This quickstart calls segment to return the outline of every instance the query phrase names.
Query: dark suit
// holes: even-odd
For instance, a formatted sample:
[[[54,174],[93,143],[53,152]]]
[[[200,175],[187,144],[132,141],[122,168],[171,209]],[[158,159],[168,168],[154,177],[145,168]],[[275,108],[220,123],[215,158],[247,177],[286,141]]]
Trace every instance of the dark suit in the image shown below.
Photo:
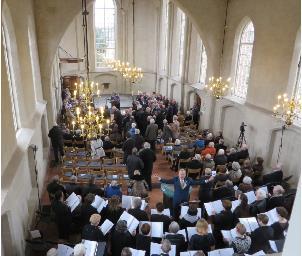
[[[138,208],[134,209],[129,209],[128,212],[130,214],[136,218],[137,220],[142,221],[147,221],[149,220],[148,216],[146,212]]]
[[[274,231],[272,227],[268,226],[261,226],[253,231],[251,234],[251,241],[252,241],[249,253],[254,253],[261,250],[267,251],[271,249],[270,248],[269,240],[273,240],[274,236]]]
[[[143,144],[145,141],[143,137],[144,136],[138,135],[140,134],[135,134],[133,138],[135,141],[135,146],[139,151],[143,146]]]
[[[138,156],[134,155],[129,155],[127,159],[127,169],[129,177],[131,180],[135,170],[139,170],[141,172],[144,167],[144,163],[143,162]]]
[[[152,214],[151,217],[151,222],[163,222],[163,224],[164,232],[168,232],[169,226],[171,222],[170,216],[169,218],[168,216],[161,214]]]
[[[139,154],[139,156],[142,160],[144,164],[144,167],[142,173],[141,173],[144,178],[148,184],[150,190],[152,189],[152,185],[151,178],[153,167],[153,162],[156,161],[156,156],[153,150],[149,149],[143,149]]]
[[[149,256],[150,254],[151,238],[150,236],[145,236],[141,234],[137,234],[136,237],[136,248],[137,250],[141,250],[146,251],[145,256]]]
[[[58,228],[59,234],[59,238],[64,239],[68,239],[69,237],[72,221],[72,216],[70,208],[67,205],[60,201],[56,200],[54,200],[52,204],[52,210],[54,211],[55,215],[55,220]]]
[[[92,206],[90,204],[86,205],[88,204],[83,204],[81,207],[81,213],[82,225],[85,225],[90,223],[90,221],[89,221],[92,214],[98,214],[97,209],[96,209]]]
[[[263,176],[263,184],[274,183],[281,183],[281,182],[283,178],[283,174],[282,170],[278,170],[280,171],[274,171],[268,174],[264,175]]]
[[[72,194],[73,192],[77,195],[81,195],[81,187],[78,185],[74,183],[69,183],[65,185],[65,188],[68,195]]]
[[[166,234],[166,239],[168,239],[171,243],[172,245],[176,245],[176,255],[179,255],[181,251],[185,251],[186,249],[185,245],[186,245],[184,236],[181,234],[168,234],[167,236]]]
[[[132,150],[135,146],[135,140],[132,138],[128,138],[123,144],[122,149],[124,152],[124,163],[126,163],[128,156],[132,154]]]
[[[90,224],[88,224],[83,227],[82,235],[82,239],[87,240],[99,242],[101,242],[105,241],[105,237],[102,232],[99,228],[98,226],[94,226]]]
[[[172,184],[174,185],[173,205],[173,213],[174,217],[178,217],[178,213],[179,209],[178,208],[181,203],[186,202],[189,200],[189,190],[190,186],[195,185],[200,185],[205,184],[205,181],[203,180],[194,180],[188,177],[185,177],[184,182],[185,180],[185,184],[186,184],[184,188],[181,187],[181,185],[179,177],[175,177],[173,178],[168,180],[166,179],[161,179],[161,183]]]
[[[59,126],[53,126],[50,130],[48,136],[49,137],[50,137],[52,145],[54,152],[55,160],[58,164],[59,161],[59,157],[58,155],[59,151],[61,156],[65,155],[64,154],[63,145],[63,133]]]
[[[255,216],[260,213],[264,213],[266,211],[267,205],[267,199],[262,199],[264,200],[257,200],[250,205],[250,212],[252,216]]]

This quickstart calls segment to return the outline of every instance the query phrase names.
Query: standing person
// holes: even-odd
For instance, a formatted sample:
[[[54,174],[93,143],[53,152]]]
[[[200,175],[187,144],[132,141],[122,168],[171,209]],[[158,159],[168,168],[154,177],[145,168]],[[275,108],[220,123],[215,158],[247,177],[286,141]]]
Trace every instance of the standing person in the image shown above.
[[[159,177],[158,178],[161,183],[169,184],[173,184],[174,185],[173,206],[173,215],[177,220],[179,213],[179,208],[181,203],[186,202],[189,200],[189,194],[190,186],[195,185],[201,185],[213,180],[215,178],[213,177],[212,177],[207,180],[194,180],[188,177],[186,177],[186,170],[184,169],[180,169],[178,173],[178,176],[168,180],[167,179],[163,179],[155,174],[155,177]]]
[[[172,141],[173,134],[170,126],[168,123],[169,122],[165,119],[164,118],[163,123],[164,127],[163,125],[162,139],[164,142],[164,144],[168,143],[171,140]]]
[[[51,143],[53,148],[55,160],[55,165],[59,164],[59,152],[62,158],[63,154],[64,156],[63,143],[64,145],[63,137],[63,133],[57,123],[54,123],[54,125],[50,130],[48,136],[51,140]]]
[[[199,123],[199,119],[200,105],[199,105],[196,103],[195,103],[192,110],[193,118],[194,126],[195,124],[198,128]]]
[[[138,157],[138,153],[136,148],[134,147],[132,150],[132,155],[129,155],[127,158],[126,165],[128,173],[130,179],[132,179],[133,174],[134,176],[134,171],[137,170],[141,171],[144,167],[144,164],[142,160]]]
[[[140,131],[139,129],[135,129],[135,136],[134,134],[133,138],[135,141],[135,146],[138,150],[142,149],[143,145],[143,144],[145,141],[142,135],[140,135]]]
[[[142,171],[142,174],[144,178],[148,184],[150,192],[152,189],[152,185],[151,178],[153,167],[153,162],[157,161],[156,160],[156,156],[154,152],[150,148],[150,143],[146,142],[143,144],[144,148],[141,152],[140,150],[139,156],[142,160],[144,164],[144,167]]]
[[[123,144],[122,149],[124,153],[124,157],[123,162],[126,163],[127,161],[128,156],[132,154],[132,150],[135,146],[135,140],[132,138],[130,133],[127,133],[126,135],[127,139]]]
[[[148,141],[150,143],[151,147],[152,150],[155,151],[155,144],[157,139],[158,131],[158,126],[159,125],[155,124],[155,120],[152,118],[150,119],[150,123],[147,127],[145,134],[146,141]]]

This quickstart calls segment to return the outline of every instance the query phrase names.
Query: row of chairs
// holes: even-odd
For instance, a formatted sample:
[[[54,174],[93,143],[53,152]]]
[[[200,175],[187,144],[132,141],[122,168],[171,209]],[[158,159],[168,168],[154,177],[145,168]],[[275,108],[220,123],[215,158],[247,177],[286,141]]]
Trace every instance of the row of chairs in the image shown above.
[[[82,158],[66,156],[64,156],[63,159],[63,166],[67,167],[71,167],[76,168],[76,167],[80,168],[84,168],[89,167],[95,169],[102,169],[104,166],[109,165],[122,165],[123,163],[123,158],[119,157],[113,158],[107,158],[105,157],[101,159],[91,159],[90,157]]]

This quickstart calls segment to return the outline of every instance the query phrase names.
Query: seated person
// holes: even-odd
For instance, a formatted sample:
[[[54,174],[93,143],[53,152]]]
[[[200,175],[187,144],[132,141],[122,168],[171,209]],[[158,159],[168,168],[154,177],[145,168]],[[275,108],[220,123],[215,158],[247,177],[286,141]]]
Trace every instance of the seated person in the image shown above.
[[[278,240],[285,239],[284,232],[287,231],[289,225],[288,220],[288,214],[287,210],[283,207],[276,207],[277,215],[278,213],[279,220],[271,225],[274,231],[274,236],[273,240]]]
[[[77,177],[73,175],[70,178],[70,182],[65,185],[65,189],[68,197],[70,195],[74,192],[76,195],[80,195],[82,194],[81,192],[81,188],[77,183],[76,185],[77,179]]]
[[[114,145],[110,140],[109,136],[106,136],[103,143],[103,149],[105,150],[109,150],[114,148]],[[107,154],[106,155],[109,157]]]
[[[200,205],[202,206],[204,202],[205,203],[212,201],[212,194],[213,182],[211,181],[209,181],[201,186],[200,186],[199,191],[199,195]],[[201,177],[202,179],[209,180],[212,174],[212,172],[210,168],[206,168],[204,171],[204,176]]]
[[[164,208],[164,206],[162,202],[158,202],[156,205],[157,214],[151,214],[150,222],[163,222],[163,224],[164,232],[168,232],[168,229],[171,222],[171,218],[170,217],[163,214]]]
[[[251,233],[251,241],[252,239],[251,247],[249,251],[250,255],[261,250],[265,252],[269,251],[270,247],[269,240],[273,240],[274,236],[274,230],[271,226],[267,226],[269,219],[266,214],[260,214],[257,216],[257,220],[260,227],[259,227],[252,232]]]
[[[243,254],[247,254],[250,248],[251,244],[251,239],[246,233],[246,229],[244,225],[240,223],[237,223],[236,227],[236,237],[232,240],[230,241],[226,239],[223,239],[228,242],[228,243],[234,250],[234,255]]]
[[[220,165],[225,165],[227,162],[227,157],[225,155],[225,151],[223,149],[219,149],[215,157],[214,158],[215,166]]]
[[[95,176],[91,176],[89,180],[89,183],[82,188],[82,196],[84,197],[89,193],[90,193],[101,196],[101,198],[104,194],[103,190],[99,186],[95,184]]]
[[[202,136],[203,135],[198,135],[198,137],[194,144],[195,149],[196,153],[200,153],[201,151],[202,150],[203,150],[205,146],[205,142]]]
[[[144,178],[141,174],[139,170],[136,170],[135,169],[134,174],[129,182],[129,188],[130,190],[129,195],[143,198],[148,197],[148,190],[149,188],[147,183]]]
[[[241,168],[239,163],[237,162],[233,162],[232,164],[232,168],[229,172],[229,176],[232,182],[235,183],[239,183],[240,178],[242,177],[242,173],[240,168]]]
[[[248,159],[246,159],[243,161],[242,172],[244,176],[248,176],[252,178],[254,177],[254,173],[251,165],[251,161]]]
[[[120,198],[117,196],[113,196],[108,200],[108,204],[102,211],[102,215],[104,220],[108,219],[109,220],[113,223],[116,224],[118,220],[124,211],[124,210],[120,205]]]
[[[132,256],[132,253],[129,247],[124,247],[121,252],[121,256]]]
[[[167,239],[163,239],[161,243],[161,247],[162,253],[160,254],[153,254],[150,256],[169,256],[169,252],[171,251],[171,242]]]
[[[69,129],[66,129],[64,133],[63,134],[63,138],[64,140],[68,140],[72,141],[73,140],[73,136],[70,131]],[[64,141],[64,145],[68,147],[72,147],[73,146],[72,142],[68,143],[70,142],[66,143],[68,142]]]
[[[259,188],[255,193],[256,197],[256,201],[255,201],[251,204],[250,205],[250,211],[252,216],[256,216],[258,214],[266,212],[267,204],[266,196],[266,192],[263,189]]]
[[[52,177],[51,181],[47,186],[47,193],[48,191],[50,201],[52,201],[54,199],[55,195],[56,192],[60,190],[61,191],[66,195],[66,191],[64,187],[63,186],[59,184],[59,177],[60,176],[56,175]]]
[[[186,250],[185,243],[185,237],[181,234],[177,234],[177,233],[180,229],[179,225],[177,222],[173,221],[169,226],[169,234],[165,235],[165,239],[169,240],[170,241],[172,245],[176,245],[176,255],[179,255],[180,252]]]
[[[249,203],[248,205],[248,200],[247,196],[243,193],[239,195],[240,204],[236,207],[233,213],[235,218],[236,222],[239,222],[239,218],[246,218],[251,217]]]
[[[227,148],[228,147],[224,145],[224,139],[222,138],[220,138],[218,142],[218,143],[215,144],[216,151],[219,151],[219,149],[223,149],[225,152]]]
[[[226,180],[222,186],[217,187],[214,189],[213,190],[213,200],[219,200],[225,198],[233,198],[235,193],[234,189],[233,184],[230,180]],[[217,182],[216,186],[218,184]]]
[[[82,233],[82,239],[87,240],[99,242],[105,241],[105,238],[102,232],[99,228],[98,226],[100,222],[101,218],[101,215],[97,214],[92,214],[90,218],[90,224],[86,224],[83,228]]]
[[[269,198],[267,208],[267,210],[270,210],[276,207],[283,206],[285,205],[285,200],[283,195],[285,191],[281,185],[277,185],[273,187],[273,195]]]
[[[184,147],[182,151],[180,153],[177,159],[176,158],[176,163],[175,163],[178,168],[179,159],[180,160],[186,160],[190,158],[191,157],[191,153],[189,151],[188,153],[188,148],[186,147]],[[180,163],[179,167],[182,168],[186,168],[187,164],[188,163]]]
[[[181,217],[179,221],[180,229],[186,229],[188,227],[192,227],[196,226],[196,224],[199,219],[198,215],[198,211],[196,205],[192,204],[190,204],[187,213],[183,216]]]
[[[242,144],[241,148],[240,149],[237,153],[237,157],[239,161],[241,159],[245,159],[249,158],[248,146],[246,144]]]
[[[90,193],[88,194],[87,194],[82,205],[81,206],[81,218],[82,226],[83,226],[90,223],[90,219],[91,215],[96,214],[98,213],[96,209],[91,205],[93,202],[95,198],[95,195]]]
[[[226,166],[224,165],[218,165],[216,168],[216,175],[214,179],[215,184],[216,182],[216,187],[218,186],[217,184],[218,182],[222,182],[223,185],[225,181],[229,179],[229,174],[227,172]]]
[[[231,210],[232,206],[232,204],[230,200],[222,200],[222,205],[224,209],[223,211],[218,214],[217,215],[215,211],[212,212],[212,217],[211,215],[212,222],[214,225],[213,234],[216,241],[216,246],[220,248],[223,246],[223,240],[221,232],[221,230],[229,230],[234,228],[235,223],[234,216]]]
[[[178,139],[176,139],[174,143],[173,150],[172,152],[174,157],[177,157],[181,151],[182,150],[181,141]]]
[[[142,205],[142,200],[139,198],[134,198],[133,203],[133,208],[129,209],[128,212],[130,214],[134,216],[137,220],[142,221],[149,221],[149,220],[148,216],[146,212],[140,209]]]
[[[205,155],[209,154],[213,157],[215,156],[216,152],[216,150],[214,146],[214,142],[210,141],[212,142],[209,142],[209,143],[204,150],[201,151],[201,154],[204,158],[205,156]]]
[[[139,232],[136,236],[136,248],[137,250],[141,250],[146,251],[146,256],[150,255],[151,238],[150,235],[151,226],[147,223],[145,223],[140,227],[141,235]]]
[[[203,166],[201,159],[201,156],[199,154],[195,154],[194,158],[186,164],[187,169],[192,169],[196,170],[198,169],[201,171],[199,172],[200,174]],[[191,176],[190,177],[195,179],[196,178],[198,174],[191,174]]]
[[[264,160],[262,157],[258,157],[256,158],[256,162],[252,167],[252,169],[254,173],[254,178],[258,185],[261,176],[263,172],[264,168],[263,166]]]
[[[275,168],[273,168],[272,172],[263,176],[263,184],[274,183],[281,183],[283,178],[282,164],[278,164]]]
[[[185,117],[184,122],[185,126],[191,125],[190,124],[192,120],[192,116],[190,111],[187,111]]]
[[[113,230],[111,238],[111,251],[112,255],[121,255],[121,253],[124,247],[127,247],[134,248],[135,244],[135,233],[131,234],[129,232],[127,226],[127,222],[124,220],[119,220]]]
[[[250,176],[246,176],[243,178],[243,182],[239,184],[239,190],[240,190],[244,193],[251,191],[255,190],[254,189],[252,183],[252,178],[248,177]]]
[[[227,160],[228,164],[230,162],[234,162],[234,161],[238,162],[237,152],[235,148],[230,148],[229,153],[227,155]]]
[[[211,155],[210,154],[206,154],[208,155],[205,155],[203,162],[203,170],[205,170],[205,168],[209,168],[212,169],[215,165],[215,164],[214,160],[213,160]]]
[[[118,184],[116,180],[112,180],[110,185],[105,188],[104,193],[106,198],[110,198],[115,195],[120,197],[120,198],[122,197],[122,193],[121,188]]]
[[[194,234],[191,238],[189,242],[189,249],[192,250],[202,250],[207,256],[207,253],[215,248],[215,240],[212,234],[208,232],[208,224],[206,220],[204,219],[202,219],[197,222],[196,227],[197,234]]]
[[[207,145],[211,142],[213,142],[215,145],[214,141],[214,137],[212,133],[209,133],[206,135],[205,146],[209,146]]]

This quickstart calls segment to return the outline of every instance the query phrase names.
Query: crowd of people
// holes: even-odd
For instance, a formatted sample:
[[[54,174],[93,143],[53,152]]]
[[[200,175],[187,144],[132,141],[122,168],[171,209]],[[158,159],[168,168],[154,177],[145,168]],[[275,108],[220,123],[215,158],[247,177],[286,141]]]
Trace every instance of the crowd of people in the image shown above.
[[[146,251],[146,255],[150,255],[151,242],[161,243],[162,255],[168,255],[172,245],[176,245],[176,255],[188,250],[198,251],[195,255],[207,255],[210,250],[232,247],[236,256],[261,251],[271,253],[270,240],[284,240],[292,205],[285,200],[285,190],[280,184],[283,177],[281,165],[277,166],[269,174],[263,175],[264,159],[257,156],[255,163],[250,160],[248,147],[245,143],[239,148],[228,148],[224,143],[223,133],[219,132],[216,136],[207,130],[198,132],[194,141],[185,145],[181,143],[181,125],[194,127],[199,121],[196,117],[197,105],[183,116],[179,114],[179,107],[175,100],[169,100],[160,95],[142,93],[135,98],[132,108],[126,109],[124,114],[114,105],[108,112],[113,115],[111,135],[101,138],[95,138],[91,144],[91,157],[106,158],[106,151],[115,147],[120,147],[124,153],[123,162],[126,166],[129,177],[128,194],[136,197],[133,202],[133,207],[127,212],[140,221],[163,222],[165,235],[161,238],[150,238],[151,227],[147,222],[132,232],[128,231],[127,222],[119,219],[125,209],[121,207],[122,190],[115,180],[105,188],[101,188],[94,184],[94,177],[91,177],[89,184],[83,187],[76,184],[76,177],[72,176],[69,184],[61,185],[56,175],[47,188],[49,194],[59,233],[59,238],[68,239],[71,232],[81,232],[82,239],[106,243],[106,254],[117,255],[132,255],[130,248]],[[158,178],[159,182],[174,186],[173,206],[170,217],[164,214],[165,206],[161,201],[156,204],[156,214],[141,209],[143,199],[148,197],[148,192],[152,190],[152,175]],[[172,149],[164,153],[172,157],[171,169],[179,173],[173,179],[163,179],[153,172],[153,164],[156,160],[156,144],[172,145]],[[67,128],[63,134],[56,124],[49,133],[57,162],[63,153],[63,142],[70,134]],[[180,207],[189,201],[190,186],[199,185],[199,202],[189,204],[188,211],[184,216],[180,216]],[[223,212],[208,214],[203,204],[222,199]],[[73,191],[81,200],[81,204],[72,212],[64,201]],[[239,218],[256,217],[259,227],[249,233]],[[108,199],[108,204],[100,213],[92,206],[96,194]],[[108,234],[102,234],[98,226],[108,219],[115,225]],[[279,220],[270,225],[266,212],[276,208]],[[188,240],[179,231],[188,227],[196,227],[196,233]],[[223,237],[221,231],[235,229],[236,237],[229,241]],[[245,193],[255,191],[256,200],[249,204]],[[199,170],[198,175],[187,176],[187,169]],[[232,200],[239,200],[239,205],[232,210]],[[79,255],[85,255],[82,250],[77,248]],[[201,217],[197,212],[201,207]],[[69,102],[65,99],[65,105]]]

